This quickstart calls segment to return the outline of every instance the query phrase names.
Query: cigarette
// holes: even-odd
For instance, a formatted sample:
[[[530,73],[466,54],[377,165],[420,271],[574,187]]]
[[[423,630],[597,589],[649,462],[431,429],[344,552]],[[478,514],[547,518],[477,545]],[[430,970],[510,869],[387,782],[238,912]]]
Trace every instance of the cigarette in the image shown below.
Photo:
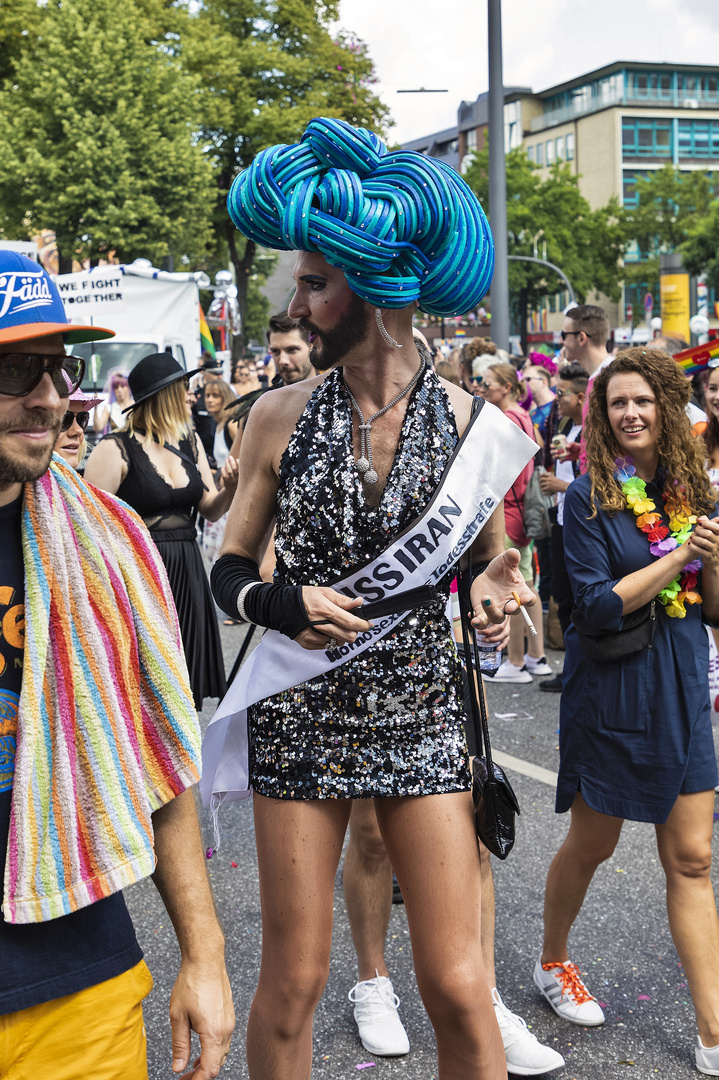
[[[532,635],[537,637],[537,631],[530,616],[521,601],[517,592],[513,592],[512,597],[516,602],[524,620]]]

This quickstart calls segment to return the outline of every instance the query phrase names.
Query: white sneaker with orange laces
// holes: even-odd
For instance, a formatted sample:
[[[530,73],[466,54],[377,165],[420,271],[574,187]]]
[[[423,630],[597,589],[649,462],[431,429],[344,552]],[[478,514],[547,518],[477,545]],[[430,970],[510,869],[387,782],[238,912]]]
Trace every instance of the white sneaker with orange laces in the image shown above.
[[[537,962],[533,975],[533,981],[557,1015],[564,1019],[583,1026],[599,1026],[605,1022],[604,1014],[598,1002],[590,993],[580,977],[579,969],[571,961],[542,964],[540,958]]]

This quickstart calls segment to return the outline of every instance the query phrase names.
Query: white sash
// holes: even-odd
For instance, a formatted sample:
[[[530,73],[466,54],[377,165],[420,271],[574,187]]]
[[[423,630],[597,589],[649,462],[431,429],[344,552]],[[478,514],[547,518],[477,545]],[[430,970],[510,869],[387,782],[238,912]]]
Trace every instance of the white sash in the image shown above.
[[[537,445],[497,408],[487,403],[474,413],[443,474],[440,483],[426,509],[375,559],[331,586],[351,596],[364,596],[367,602],[440,580],[470,545],[523,468],[536,453]],[[200,788],[204,805],[218,806],[223,801],[244,798],[250,793],[247,716],[248,706],[327,672],[367,649],[406,617],[406,611],[378,620],[370,630],[358,636],[355,642],[327,651],[304,650],[297,642],[269,629],[239,672],[208,726],[203,743],[203,768]]]

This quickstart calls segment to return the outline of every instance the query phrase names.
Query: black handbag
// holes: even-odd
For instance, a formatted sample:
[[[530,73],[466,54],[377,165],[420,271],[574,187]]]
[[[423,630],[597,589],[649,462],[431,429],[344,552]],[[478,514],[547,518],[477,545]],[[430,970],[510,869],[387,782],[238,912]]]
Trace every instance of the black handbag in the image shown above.
[[[478,837],[489,851],[501,860],[506,859],[514,845],[515,837],[515,814],[521,813],[517,799],[505,772],[492,760],[486,705],[480,670],[480,659],[474,630],[469,620],[466,603],[461,603],[461,623],[469,691],[470,709],[477,751],[472,768],[472,793],[475,811],[475,824]],[[473,673],[471,659],[473,654],[475,669]]]
[[[621,630],[601,631],[592,630],[584,621],[575,607],[572,613],[572,620],[582,649],[587,657],[597,662],[614,662],[636,654],[647,648],[652,648],[660,607],[656,599],[652,599],[647,604],[625,616]]]

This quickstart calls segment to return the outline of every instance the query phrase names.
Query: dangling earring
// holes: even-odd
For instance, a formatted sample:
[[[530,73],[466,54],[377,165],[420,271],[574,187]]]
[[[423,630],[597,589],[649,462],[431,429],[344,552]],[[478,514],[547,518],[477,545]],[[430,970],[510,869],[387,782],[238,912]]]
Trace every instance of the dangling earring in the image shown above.
[[[395,340],[389,333],[386,328],[383,321],[382,310],[378,308],[375,308],[375,320],[380,334],[386,343],[396,348],[400,348],[404,346]]]

